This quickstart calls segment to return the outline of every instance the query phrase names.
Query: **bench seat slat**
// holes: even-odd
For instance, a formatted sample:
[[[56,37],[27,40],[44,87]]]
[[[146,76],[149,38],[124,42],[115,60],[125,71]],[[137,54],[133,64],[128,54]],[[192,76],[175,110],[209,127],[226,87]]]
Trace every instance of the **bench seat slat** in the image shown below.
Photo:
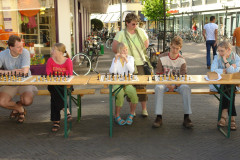
[[[95,94],[95,89],[75,89],[72,93],[72,95],[84,95],[91,94]],[[50,92],[47,90],[38,90],[38,95],[50,95]]]
[[[191,93],[194,94],[209,94],[211,95],[218,94],[218,92],[213,92],[209,90],[211,89],[191,89]],[[153,89],[137,89],[137,94],[155,94],[155,90]],[[109,94],[109,89],[105,88],[104,88],[100,90],[100,93],[103,94]],[[165,92],[165,94],[180,94],[177,92]],[[239,94],[240,92],[238,92],[240,91],[236,92],[236,94]]]

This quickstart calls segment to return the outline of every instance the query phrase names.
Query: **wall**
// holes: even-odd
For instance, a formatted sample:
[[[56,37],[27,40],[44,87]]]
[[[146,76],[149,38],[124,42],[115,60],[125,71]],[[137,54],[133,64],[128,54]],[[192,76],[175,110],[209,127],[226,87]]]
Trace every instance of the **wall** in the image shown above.
[[[71,53],[71,37],[70,14],[70,4],[68,0],[58,0],[57,5],[58,3],[58,24],[59,38],[59,42],[65,44],[67,52]]]

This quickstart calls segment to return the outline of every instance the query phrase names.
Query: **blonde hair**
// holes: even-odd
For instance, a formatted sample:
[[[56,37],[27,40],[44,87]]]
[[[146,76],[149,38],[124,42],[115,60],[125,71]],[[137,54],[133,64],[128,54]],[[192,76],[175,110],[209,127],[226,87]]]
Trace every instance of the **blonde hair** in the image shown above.
[[[120,53],[121,53],[121,52],[124,48],[128,48],[127,47],[124,43],[120,42],[122,43],[118,43],[117,48],[117,52]]]
[[[64,56],[68,58],[69,58],[69,56],[66,50],[66,46],[62,43],[55,43],[54,46],[55,47],[61,52],[67,55]]]
[[[231,50],[232,49],[232,45],[227,41],[223,41],[219,43],[218,46],[219,47],[225,48],[226,49],[230,49]]]
[[[179,36],[175,36],[171,41],[171,46],[173,44],[177,45],[182,48],[182,45],[183,41],[181,37]]]

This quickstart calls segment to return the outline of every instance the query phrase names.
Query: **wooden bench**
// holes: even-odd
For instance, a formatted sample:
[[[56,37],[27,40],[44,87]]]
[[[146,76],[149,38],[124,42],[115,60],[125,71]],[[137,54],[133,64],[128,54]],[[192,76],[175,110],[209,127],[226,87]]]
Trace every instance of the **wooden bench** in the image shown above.
[[[219,93],[217,92],[210,91],[210,89],[209,89],[191,89],[191,94],[204,94],[215,95]],[[155,94],[155,90],[153,89],[137,89],[137,94]],[[108,88],[104,88],[100,90],[100,93],[103,94],[109,94],[109,90]],[[165,94],[180,94],[177,92],[165,92]],[[239,90],[238,92],[234,92],[237,94],[240,94]]]
[[[80,121],[81,115],[81,97],[85,96],[83,95],[88,95],[95,94],[95,89],[74,89],[73,93],[72,91],[71,93],[72,97],[71,95],[71,100],[77,105],[78,109],[78,121]],[[38,95],[50,95],[50,92],[47,90],[38,90]],[[76,98],[72,95],[77,95],[77,98]]]

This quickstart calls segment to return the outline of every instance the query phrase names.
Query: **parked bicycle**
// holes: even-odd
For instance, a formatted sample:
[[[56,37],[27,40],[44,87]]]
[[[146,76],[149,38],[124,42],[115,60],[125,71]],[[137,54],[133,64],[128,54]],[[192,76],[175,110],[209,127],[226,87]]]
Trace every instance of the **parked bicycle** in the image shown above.
[[[73,67],[73,73],[76,75],[86,75],[90,73],[91,72],[98,72],[96,71],[98,64],[100,49],[100,43],[96,42],[98,41],[85,41],[85,53],[79,53],[75,55],[72,59]],[[94,38],[92,39],[94,40]]]
[[[109,38],[106,42],[106,48],[111,49],[112,49],[112,43],[116,34],[117,33],[109,33]]]

